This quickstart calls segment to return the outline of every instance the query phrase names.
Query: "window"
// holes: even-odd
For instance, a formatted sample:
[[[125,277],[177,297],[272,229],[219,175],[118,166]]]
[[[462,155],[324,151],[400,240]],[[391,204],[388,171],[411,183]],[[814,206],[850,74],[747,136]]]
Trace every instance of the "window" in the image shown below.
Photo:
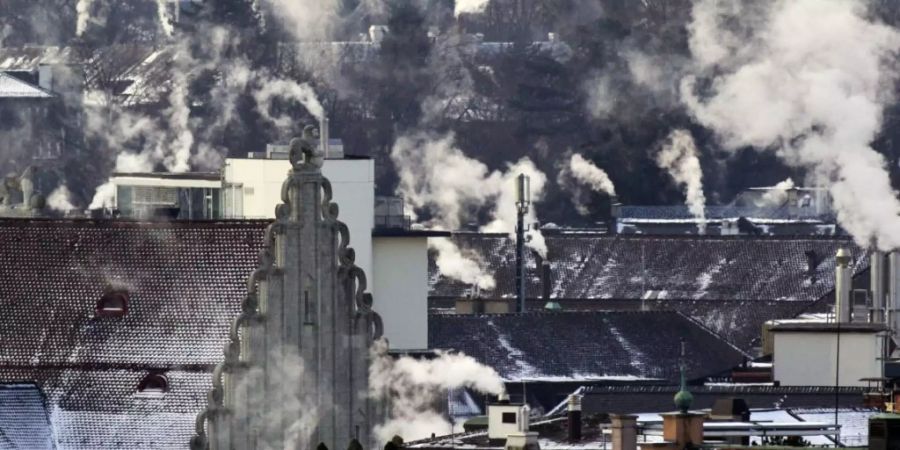
[[[503,413],[502,414],[502,423],[507,424],[516,424],[517,422],[516,417],[516,413],[514,412],[505,412]]]
[[[101,298],[97,303],[95,313],[96,317],[121,317],[127,315],[128,305],[128,292],[124,290],[110,290],[103,294]]]
[[[142,379],[138,386],[139,393],[147,395],[158,395],[165,394],[168,390],[168,378],[162,373],[155,372],[147,375]]]

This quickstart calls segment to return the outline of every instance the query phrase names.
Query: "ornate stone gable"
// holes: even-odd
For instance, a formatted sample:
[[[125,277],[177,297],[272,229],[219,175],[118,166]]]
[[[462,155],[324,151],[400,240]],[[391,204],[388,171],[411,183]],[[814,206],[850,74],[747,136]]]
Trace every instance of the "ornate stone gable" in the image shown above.
[[[381,319],[373,310],[365,273],[356,266],[347,225],[338,220],[339,206],[332,202],[332,184],[320,173],[324,158],[315,142],[315,130],[308,125],[302,138],[291,141],[290,160],[292,167],[282,188],[282,203],[276,209],[276,220],[267,228],[259,266],[249,277],[241,314],[233,322],[225,349],[225,360],[216,367],[206,409],[198,415],[191,449],[313,449],[321,442],[331,448],[346,448],[353,438],[371,444],[371,431],[378,418],[378,408],[370,398],[368,382],[371,344],[382,335]]]

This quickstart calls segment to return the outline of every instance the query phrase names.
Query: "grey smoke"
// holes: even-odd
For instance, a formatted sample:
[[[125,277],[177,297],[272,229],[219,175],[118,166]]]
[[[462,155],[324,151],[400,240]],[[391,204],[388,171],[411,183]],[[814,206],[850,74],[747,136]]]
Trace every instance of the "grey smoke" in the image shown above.
[[[789,165],[804,169],[819,186],[828,186],[841,225],[862,245],[873,243],[883,251],[900,247],[900,204],[890,182],[883,157],[870,146],[881,127],[884,107],[894,101],[893,86],[897,79],[896,53],[900,46],[900,35],[897,30],[868,18],[864,1],[823,2],[814,0],[760,2],[759,20],[748,20],[751,25],[742,36],[732,37],[729,24],[742,21],[717,1],[699,1],[694,6],[690,42],[697,73],[682,81],[682,100],[696,119],[714,132],[725,149],[732,150],[750,146],[759,150],[773,152]],[[702,79],[709,88],[701,93],[697,83]],[[742,19],[750,2],[739,4]]]
[[[656,161],[659,167],[665,169],[677,184],[683,188],[686,197],[685,201],[691,214],[698,220],[698,227],[701,233],[705,232],[706,225],[705,212],[706,199],[703,191],[702,172],[695,143],[692,136],[688,131],[679,129],[672,132],[668,137],[657,156]]]

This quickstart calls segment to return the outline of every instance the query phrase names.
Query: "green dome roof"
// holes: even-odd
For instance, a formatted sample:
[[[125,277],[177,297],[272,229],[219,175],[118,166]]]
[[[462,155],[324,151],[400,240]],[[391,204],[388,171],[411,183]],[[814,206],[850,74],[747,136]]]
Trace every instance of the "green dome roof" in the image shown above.
[[[677,409],[686,414],[691,407],[693,402],[693,397],[691,393],[685,389],[677,392],[674,398],[674,403]]]

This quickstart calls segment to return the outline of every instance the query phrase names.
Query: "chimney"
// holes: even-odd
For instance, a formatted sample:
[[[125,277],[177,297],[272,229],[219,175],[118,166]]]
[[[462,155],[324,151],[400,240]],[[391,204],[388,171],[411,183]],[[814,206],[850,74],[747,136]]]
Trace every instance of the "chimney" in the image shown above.
[[[323,157],[327,159],[330,155],[329,143],[330,141],[330,125],[328,117],[323,116],[320,121],[319,131],[320,137],[320,145],[322,152]]]
[[[610,223],[608,229],[610,234],[618,234],[618,230],[617,225],[618,219],[621,215],[622,204],[620,202],[617,196],[612,196],[610,199]]]
[[[568,436],[569,442],[579,442],[582,438],[582,416],[581,397],[576,394],[569,395],[568,402],[567,412]]]
[[[851,321],[851,285],[852,281],[851,276],[851,270],[849,266],[851,258],[850,253],[844,248],[840,248],[837,252],[836,256],[835,293],[835,317],[837,322],[845,323]]]
[[[633,415],[627,415],[611,414],[612,450],[637,450],[637,416]]]
[[[887,296],[888,298],[886,302],[887,306],[885,313],[887,320],[885,321],[895,334],[900,328],[900,301],[900,253],[895,250],[888,255],[888,278],[887,282],[888,288]]]
[[[545,303],[549,303],[551,301],[552,291],[552,269],[550,263],[545,260],[542,265],[542,297]]]
[[[39,87],[47,91],[53,91],[53,73],[52,66],[43,64],[38,67],[38,83]]]
[[[885,272],[885,253],[874,249],[870,256],[870,289],[871,295],[872,321],[878,323],[886,323],[887,319]]]

